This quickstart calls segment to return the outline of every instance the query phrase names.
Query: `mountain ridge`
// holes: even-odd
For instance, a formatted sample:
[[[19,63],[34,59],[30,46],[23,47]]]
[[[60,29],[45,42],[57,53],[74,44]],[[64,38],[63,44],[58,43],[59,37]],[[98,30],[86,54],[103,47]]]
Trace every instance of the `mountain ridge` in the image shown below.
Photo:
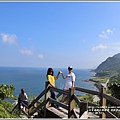
[[[104,75],[102,76],[107,75],[113,73],[119,73],[120,71],[120,53],[117,54],[116,53],[113,57],[109,57],[104,61],[95,69],[96,75],[97,76],[99,76]]]

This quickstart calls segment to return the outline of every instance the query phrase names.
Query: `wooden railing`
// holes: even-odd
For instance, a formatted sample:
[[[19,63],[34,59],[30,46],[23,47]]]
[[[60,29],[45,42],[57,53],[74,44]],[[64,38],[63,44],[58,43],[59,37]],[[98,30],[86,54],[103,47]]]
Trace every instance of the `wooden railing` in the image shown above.
[[[74,102],[76,102],[80,109],[79,116],[80,118],[87,110],[87,102],[83,101],[80,101],[76,96],[74,93],[75,88],[74,90],[74,88],[70,88],[69,91],[65,91],[57,88],[51,87],[50,83],[48,82],[46,82],[46,88],[45,86],[46,91],[45,96],[45,103],[44,114],[46,118],[46,113],[48,106],[49,108],[50,103],[56,104],[56,105],[61,107],[67,110],[68,110],[68,118],[77,118],[76,111],[75,113],[74,106]],[[58,101],[51,98],[50,97],[50,91],[53,91],[58,93],[57,97],[58,97],[63,94],[67,95],[68,97],[68,106],[60,102],[58,102]]]
[[[99,117],[103,118],[107,118],[105,117],[112,118],[117,118],[114,114],[109,111],[109,108],[108,110],[106,104],[106,100],[107,100],[113,103],[120,108],[120,100],[119,100],[114,97],[110,96],[106,94],[106,88],[104,87],[101,88],[101,91],[97,92],[97,91],[90,90],[82,88],[75,87],[75,90],[88,93],[88,94],[97,95],[100,99],[99,105],[94,104],[90,103],[88,103],[88,106],[94,107],[96,110],[96,108],[101,110],[99,111],[102,111],[102,115]]]
[[[36,108],[35,106],[36,102],[37,104],[39,99],[40,100],[45,94],[45,90],[43,90],[38,97],[31,102],[28,106],[22,102],[21,102],[24,106],[27,110],[28,108],[28,112],[27,113],[22,109],[21,108],[19,99],[18,97],[18,102],[14,108],[9,112],[12,113],[13,113],[15,109],[17,109],[19,113],[18,113],[20,116],[20,112],[21,112],[27,116],[28,118],[32,116],[36,111],[31,111],[30,113],[30,110],[32,107],[36,109],[37,111],[37,109],[41,109],[44,105],[44,101],[40,103],[39,104]]]
[[[120,106],[120,100],[117,99],[113,97],[107,95],[106,92],[106,90],[103,86],[101,90],[101,91],[88,90],[88,89],[76,87],[72,88],[69,89],[69,91],[65,91],[57,88],[52,87],[48,81],[47,81],[45,85],[45,89],[36,99],[31,102],[29,106],[27,106],[28,110],[28,116],[32,115],[34,114],[33,110],[32,112],[29,112],[30,108],[33,107],[37,110],[44,109],[44,116],[46,119],[47,115],[47,107],[48,109],[51,103],[52,103],[65,109],[68,110],[68,118],[77,118],[77,112],[76,114],[74,107],[75,109],[75,102],[80,110],[79,113],[79,118],[81,118],[86,114],[89,112],[89,107],[93,107],[95,109],[100,109],[102,110],[102,114],[98,117],[103,118],[107,118],[105,117],[112,118],[118,118],[115,115],[108,110],[106,108],[106,100],[110,101],[116,105],[116,106]],[[85,92],[86,93],[94,95],[97,95],[100,99],[99,105],[94,104],[87,101],[78,99],[79,98],[75,95],[75,91]],[[67,96],[68,96],[68,105],[65,104],[60,102],[60,101],[52,99],[50,96],[50,91],[53,91],[58,93],[57,96],[57,98],[64,94]],[[43,98],[41,97],[44,97],[43,103],[42,101],[37,107],[34,107],[35,103],[37,103],[39,99]],[[15,106],[12,111],[14,111],[17,107]]]

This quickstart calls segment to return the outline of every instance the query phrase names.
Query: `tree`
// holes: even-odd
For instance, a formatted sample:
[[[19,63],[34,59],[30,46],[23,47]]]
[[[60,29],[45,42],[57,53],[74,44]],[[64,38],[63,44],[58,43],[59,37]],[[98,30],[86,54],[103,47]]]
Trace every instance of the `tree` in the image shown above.
[[[4,100],[6,98],[14,98],[15,99],[16,98],[14,94],[13,93],[15,89],[14,85],[13,84],[9,86],[4,84],[1,84],[0,87],[0,99]]]
[[[108,89],[110,89],[111,93],[112,96],[118,99],[120,99],[120,79],[118,80],[112,81],[108,83]]]

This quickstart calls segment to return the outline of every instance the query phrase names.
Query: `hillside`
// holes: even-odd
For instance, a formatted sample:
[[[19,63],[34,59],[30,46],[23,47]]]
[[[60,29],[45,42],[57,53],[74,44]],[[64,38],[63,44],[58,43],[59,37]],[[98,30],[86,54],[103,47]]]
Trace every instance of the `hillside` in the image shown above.
[[[95,70],[96,74],[96,76],[101,76],[108,75],[116,73],[119,73],[120,71],[120,53],[119,53],[117,54],[116,54],[112,57],[107,58],[107,59],[100,64]]]

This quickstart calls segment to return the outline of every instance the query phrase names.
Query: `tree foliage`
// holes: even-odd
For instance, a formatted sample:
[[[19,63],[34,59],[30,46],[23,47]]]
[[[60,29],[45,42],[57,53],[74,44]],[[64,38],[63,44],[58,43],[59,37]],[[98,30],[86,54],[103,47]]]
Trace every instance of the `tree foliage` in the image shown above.
[[[4,100],[0,100],[0,119],[3,118],[19,118],[19,116],[13,113],[14,114],[10,114],[6,109],[6,108],[10,110],[12,110],[14,106],[10,103],[9,102]]]
[[[108,85],[108,89],[110,89],[111,93],[111,95],[118,99],[120,99],[120,74],[119,74],[117,75],[116,75],[110,78]]]
[[[6,98],[14,98],[15,99],[16,98],[14,94],[13,93],[15,89],[15,88],[13,84],[9,86],[7,85],[1,84],[0,87],[0,99],[4,100]]]

